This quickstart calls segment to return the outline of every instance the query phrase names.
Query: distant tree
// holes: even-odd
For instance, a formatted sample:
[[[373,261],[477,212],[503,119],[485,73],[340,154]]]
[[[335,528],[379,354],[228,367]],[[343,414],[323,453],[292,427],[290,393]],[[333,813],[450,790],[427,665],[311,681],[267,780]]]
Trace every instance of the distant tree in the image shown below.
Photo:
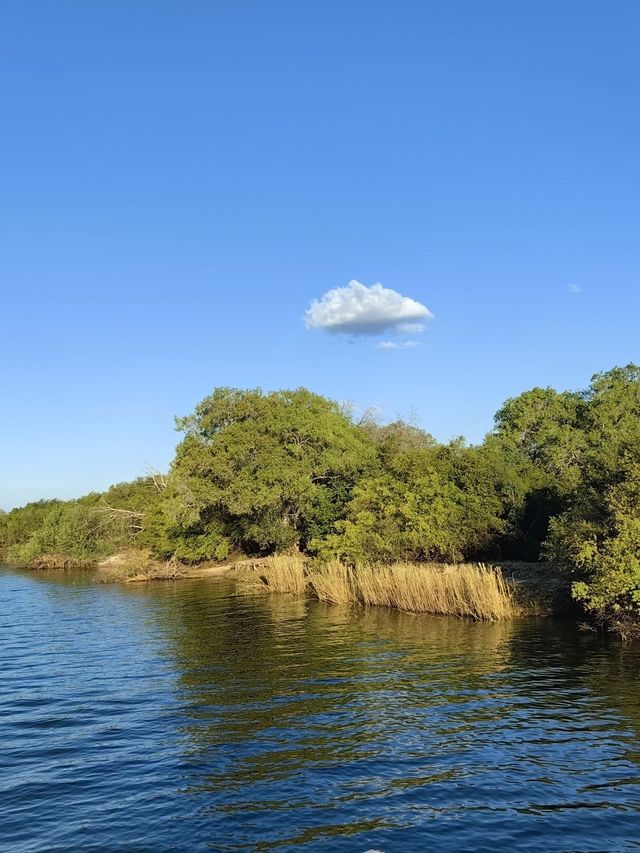
[[[141,478],[133,482],[115,485],[103,493],[91,493],[77,500],[65,501],[56,500],[33,503],[13,510],[0,519],[0,553],[5,559],[27,562],[45,554],[57,554],[81,560],[99,558],[135,544],[144,529],[145,517],[157,496],[151,478]]]
[[[434,448],[438,447],[438,443],[433,436],[414,425],[399,420],[386,424],[380,424],[370,420],[362,423],[361,428],[373,441],[383,465],[389,462],[399,454],[413,450]]]
[[[0,551],[5,559],[11,558],[11,552],[28,541],[30,537],[42,527],[44,521],[50,510],[62,502],[55,500],[43,500],[32,502],[22,507],[12,509],[0,518]]]

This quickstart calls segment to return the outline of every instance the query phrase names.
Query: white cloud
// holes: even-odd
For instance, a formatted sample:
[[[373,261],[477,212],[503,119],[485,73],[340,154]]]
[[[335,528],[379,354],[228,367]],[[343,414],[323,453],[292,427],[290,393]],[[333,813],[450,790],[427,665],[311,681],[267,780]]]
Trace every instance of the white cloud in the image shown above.
[[[417,347],[419,343],[413,340],[409,340],[402,342],[386,341],[382,341],[376,344],[376,349],[386,350],[409,349]]]
[[[311,329],[322,329],[330,333],[345,333],[355,335],[370,335],[379,334],[390,330],[407,333],[422,331],[424,327],[422,322],[432,318],[432,314],[426,306],[415,300],[378,284],[366,286],[353,279],[345,286],[329,290],[318,300],[313,300],[305,315],[305,325]]]
[[[580,286],[574,283],[570,283],[567,287],[568,291],[575,294],[582,292]]]

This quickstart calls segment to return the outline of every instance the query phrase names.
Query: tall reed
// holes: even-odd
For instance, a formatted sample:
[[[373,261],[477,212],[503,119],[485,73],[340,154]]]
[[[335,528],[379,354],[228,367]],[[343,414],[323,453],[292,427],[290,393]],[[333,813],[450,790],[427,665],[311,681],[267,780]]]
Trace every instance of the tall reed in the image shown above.
[[[256,561],[241,569],[238,576],[238,591],[243,594],[276,593],[287,593],[297,595],[305,593],[308,583],[304,557],[296,555],[290,556],[282,555]]]
[[[356,573],[359,603],[370,605],[384,605],[407,612],[462,616],[480,620],[491,621],[515,615],[512,592],[499,570],[487,566],[470,564],[450,565],[401,563],[385,567],[360,567]]]
[[[337,561],[320,564],[305,564],[304,558],[297,556],[275,557],[262,561],[240,579],[240,593],[268,593],[273,592],[300,594],[307,592],[322,601],[335,604],[356,604],[366,606],[385,606],[407,612],[468,617],[477,620],[492,621],[513,616],[516,612],[512,589],[498,569],[479,564],[444,565],[400,563],[386,566],[376,565],[351,568]]]
[[[312,592],[319,600],[334,604],[343,604],[356,603],[358,599],[358,583],[355,570],[337,561],[333,561],[310,568],[308,575],[309,585]]]

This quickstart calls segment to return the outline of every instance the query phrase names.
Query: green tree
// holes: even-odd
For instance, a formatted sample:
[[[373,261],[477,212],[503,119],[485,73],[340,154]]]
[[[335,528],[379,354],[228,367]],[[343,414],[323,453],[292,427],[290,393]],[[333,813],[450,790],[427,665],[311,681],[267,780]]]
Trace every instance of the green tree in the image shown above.
[[[535,388],[505,402],[496,415],[494,433],[503,445],[517,451],[531,464],[529,475],[533,486],[552,486],[559,494],[570,494],[580,482],[580,464],[585,447],[584,424],[587,407],[583,394],[572,392],[558,392],[550,388]]]
[[[10,559],[11,553],[27,542],[30,538],[42,525],[50,510],[62,502],[55,500],[44,500],[36,502],[32,502],[22,507],[15,508],[0,517],[0,554],[6,559]]]
[[[487,538],[504,528],[498,513],[502,507],[496,495],[478,494],[460,487],[451,474],[452,459],[448,459],[445,466],[438,446],[430,444],[425,447],[406,447],[386,458],[384,471],[364,479],[355,487],[352,498],[346,508],[346,517],[335,524],[334,532],[323,541],[315,541],[312,546],[323,556],[334,556],[352,562],[384,562],[400,560],[425,560],[460,561],[467,553],[479,550]],[[460,447],[451,449],[451,455],[458,456],[461,451]]]
[[[583,425],[584,449],[581,460],[579,482],[569,507],[551,521],[546,550],[548,557],[563,566],[575,578],[573,588],[575,597],[606,620],[608,614],[627,612],[640,615],[640,367],[629,365],[594,376],[590,386],[582,395],[586,409]]]
[[[338,518],[354,484],[376,459],[372,442],[335,403],[303,389],[265,394],[258,390],[218,389],[198,405],[193,415],[178,420],[178,428],[187,433],[177,450],[168,480],[161,522],[156,523],[168,548],[173,544],[184,552],[189,551],[189,540],[195,535],[205,549],[197,548],[194,558],[207,556],[206,550],[233,545],[251,551],[267,552],[304,546],[311,536],[320,535]]]
[[[509,535],[504,543],[506,550],[521,559],[538,559],[543,544],[548,534],[550,520],[569,506],[581,480],[581,467],[586,445],[584,430],[587,405],[582,394],[573,392],[558,392],[550,388],[535,388],[505,402],[496,415],[494,430],[485,443],[494,445],[494,455],[500,455],[511,472],[512,479],[520,482],[521,499],[513,502],[509,514]]]
[[[45,554],[54,554],[81,560],[89,560],[107,555],[136,544],[144,531],[146,516],[152,505],[159,500],[159,494],[152,478],[141,478],[133,482],[114,485],[104,493],[91,493],[77,500],[65,501],[43,501],[12,510],[0,519],[0,552],[5,559],[21,562],[28,562]]]

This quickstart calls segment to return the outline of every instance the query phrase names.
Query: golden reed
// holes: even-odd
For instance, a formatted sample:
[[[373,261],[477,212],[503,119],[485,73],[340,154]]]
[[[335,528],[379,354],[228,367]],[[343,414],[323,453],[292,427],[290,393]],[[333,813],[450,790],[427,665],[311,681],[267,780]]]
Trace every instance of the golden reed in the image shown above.
[[[400,563],[389,565],[369,565],[352,568],[336,561],[319,564],[305,561],[302,556],[275,556],[261,561],[246,573],[239,576],[239,592],[246,594],[269,593],[310,594],[321,601],[336,604],[354,604],[368,606],[385,606],[407,612],[465,617],[485,621],[493,621],[514,616],[517,612],[512,589],[498,569],[480,564],[463,564],[455,565]]]

